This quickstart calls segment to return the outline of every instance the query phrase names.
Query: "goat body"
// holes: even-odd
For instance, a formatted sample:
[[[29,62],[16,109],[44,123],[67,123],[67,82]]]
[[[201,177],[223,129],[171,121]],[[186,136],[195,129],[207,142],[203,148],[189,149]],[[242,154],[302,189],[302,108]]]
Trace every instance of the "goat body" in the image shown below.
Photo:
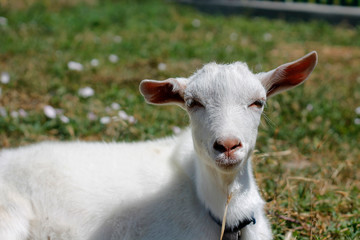
[[[255,146],[257,131],[264,103],[267,97],[302,83],[311,73],[317,62],[317,54],[313,52],[294,62],[285,64],[267,73],[252,74],[244,63],[236,63],[228,65],[208,64],[189,78],[179,78],[162,81],[144,80],[139,87],[147,102],[154,104],[177,104],[184,108],[190,115],[190,128],[183,131],[180,135],[153,141],[130,143],[93,143],[77,142],[65,143],[47,142],[15,149],[8,149],[0,151],[0,239],[9,240],[42,239],[87,239],[91,240],[106,239],[204,239],[208,240],[220,238],[220,228],[210,215],[222,220],[228,196],[232,195],[227,211],[226,225],[235,228],[239,221],[254,217],[256,224],[251,223],[241,230],[241,240],[263,240],[272,239],[270,227],[263,210],[264,203],[260,196],[252,173],[251,154]]]

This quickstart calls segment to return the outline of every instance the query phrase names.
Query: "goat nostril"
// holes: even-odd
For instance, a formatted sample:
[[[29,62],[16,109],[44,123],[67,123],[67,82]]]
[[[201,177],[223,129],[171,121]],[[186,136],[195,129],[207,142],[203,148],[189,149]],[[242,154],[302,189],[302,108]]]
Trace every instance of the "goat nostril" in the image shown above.
[[[231,150],[238,149],[236,148],[241,148],[242,147],[242,143],[240,142],[231,147]]]
[[[242,147],[242,143],[240,141],[233,139],[227,139],[229,140],[221,141],[216,141],[213,146],[213,148],[221,153],[227,152],[228,151],[232,151]]]
[[[228,151],[234,150],[242,147],[242,143],[238,141],[232,140],[228,140],[223,142],[216,141],[213,146],[214,149],[222,153]]]
[[[214,149],[222,153],[227,151],[226,147],[222,145],[217,141],[216,141],[213,146]]]

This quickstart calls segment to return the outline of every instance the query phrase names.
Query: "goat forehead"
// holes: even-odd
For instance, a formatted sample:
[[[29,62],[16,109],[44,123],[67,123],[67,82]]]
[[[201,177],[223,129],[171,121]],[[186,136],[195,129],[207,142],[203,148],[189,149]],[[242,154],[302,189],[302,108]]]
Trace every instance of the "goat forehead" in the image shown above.
[[[246,64],[237,61],[236,63],[225,65],[213,63],[206,65],[192,76],[188,88],[190,95],[196,95],[199,97],[213,97],[217,98],[220,97],[224,99],[227,98],[248,98],[265,97],[265,90],[258,79],[255,76],[248,68]]]

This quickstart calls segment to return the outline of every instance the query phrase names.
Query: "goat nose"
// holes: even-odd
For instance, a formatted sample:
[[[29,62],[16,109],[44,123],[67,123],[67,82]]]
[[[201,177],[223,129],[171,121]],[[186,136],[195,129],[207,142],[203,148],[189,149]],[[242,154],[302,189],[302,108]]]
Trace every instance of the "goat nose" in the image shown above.
[[[242,144],[240,140],[233,138],[228,138],[230,139],[220,140],[215,141],[214,145],[213,146],[214,149],[222,153],[227,152],[233,152],[237,150],[242,147]]]

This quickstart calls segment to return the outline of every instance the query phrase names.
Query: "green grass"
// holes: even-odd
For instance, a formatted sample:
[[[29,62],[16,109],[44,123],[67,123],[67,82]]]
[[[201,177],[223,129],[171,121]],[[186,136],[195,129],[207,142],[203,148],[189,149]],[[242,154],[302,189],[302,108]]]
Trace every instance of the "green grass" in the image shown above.
[[[283,63],[294,60],[313,50],[319,52],[319,64],[310,79],[302,86],[289,92],[283,93],[269,100],[265,111],[268,121],[264,120],[260,128],[254,162],[257,179],[267,204],[268,215],[271,221],[275,239],[283,239],[286,233],[292,232],[293,239],[360,239],[360,125],[354,124],[360,117],[354,110],[360,105],[360,27],[350,28],[342,26],[332,26],[323,22],[308,22],[288,23],[281,20],[272,20],[234,16],[207,15],[190,8],[156,0],[142,1],[59,1],[55,2],[43,0],[23,1],[19,0],[7,1],[0,0],[0,16],[7,17],[7,25],[0,25],[0,72],[8,72],[11,78],[9,84],[1,84],[0,106],[6,110],[7,116],[0,116],[0,146],[6,147],[23,145],[48,139],[67,140],[81,139],[85,140],[126,141],[153,139],[171,134],[174,126],[187,126],[188,118],[183,111],[175,107],[155,107],[146,105],[138,91],[138,84],[143,79],[162,79],[179,76],[186,77],[206,63],[212,61],[222,62],[245,61],[253,71],[267,71]],[[137,122],[133,123],[117,118],[107,124],[100,124],[100,118],[106,116],[117,116],[118,111],[108,107],[114,102],[119,103],[122,110],[136,118]],[[51,119],[44,115],[43,108],[47,104],[59,109],[70,119],[69,123],[62,122],[59,118]],[[78,90],[88,85],[95,90],[95,95],[88,98],[78,96]],[[67,65],[70,60],[83,63],[84,70],[80,72],[69,70]],[[27,112],[27,117],[13,117],[11,112],[23,109]],[[120,57],[118,62],[112,63],[107,59],[111,53]],[[93,68],[89,62],[94,58],[99,60],[99,66]],[[90,111],[96,115],[96,120],[90,120],[87,116]],[[159,63],[166,63],[166,70],[158,70]],[[116,42],[117,36],[121,36],[121,42]],[[201,22],[199,27],[193,20]]]

